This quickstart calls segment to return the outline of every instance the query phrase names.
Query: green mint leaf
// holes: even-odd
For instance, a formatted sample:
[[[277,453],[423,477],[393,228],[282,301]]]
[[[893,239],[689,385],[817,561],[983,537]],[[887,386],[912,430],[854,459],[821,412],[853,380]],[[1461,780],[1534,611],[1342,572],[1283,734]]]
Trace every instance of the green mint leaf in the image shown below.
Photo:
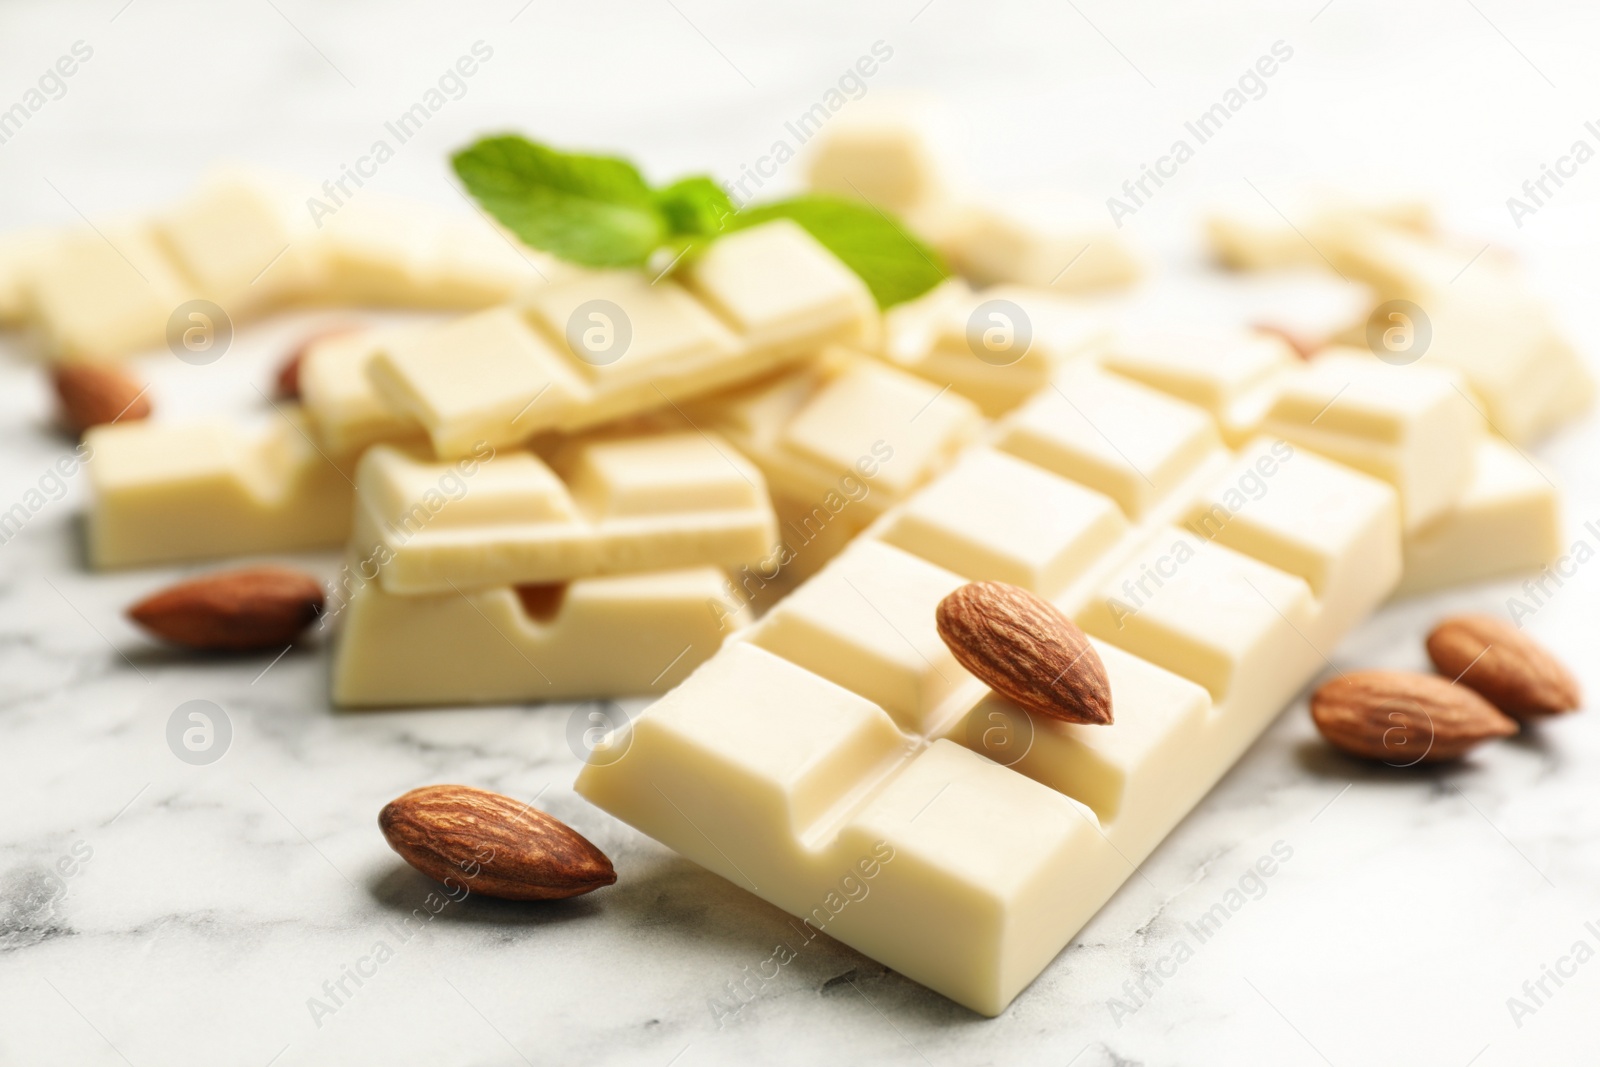
[[[452,165],[468,191],[488,212],[527,244],[586,267],[642,266],[667,237],[669,222],[655,195],[634,166],[622,159],[560,152],[513,134],[483,139],[452,156]]]
[[[728,220],[728,229],[744,228],[781,217],[795,221],[838,257],[866,283],[881,309],[918,297],[950,275],[940,256],[909,233],[899,222],[869,204],[827,195],[805,195],[794,198],[744,209]]]
[[[666,218],[673,235],[703,236],[717,233],[723,229],[736,209],[724,190],[709,177],[693,176],[675,182],[656,192],[656,203]]]
[[[633,164],[618,158],[560,152],[514,134],[485,138],[453,155],[451,164],[471,195],[492,215],[527,244],[588,267],[643,267],[662,246],[680,250],[679,261],[687,261],[722,234],[782,217],[798,223],[864,280],[880,307],[886,308],[922,295],[950,273],[937,254],[908,232],[899,222],[869,204],[827,195],[807,195],[738,211],[722,188],[707,176],[693,176],[653,191]]]

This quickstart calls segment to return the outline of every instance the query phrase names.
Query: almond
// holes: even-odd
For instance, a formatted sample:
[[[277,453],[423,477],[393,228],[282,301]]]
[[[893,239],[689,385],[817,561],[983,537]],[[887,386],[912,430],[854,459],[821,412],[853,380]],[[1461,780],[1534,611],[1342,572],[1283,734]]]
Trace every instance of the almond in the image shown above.
[[[87,364],[72,364],[56,368],[53,373],[53,380],[59,403],[61,421],[70,432],[80,435],[90,427],[120,421],[135,421],[147,418],[151,413],[151,405],[145,393],[146,387],[129,375],[117,369]]]
[[[1483,740],[1517,734],[1517,722],[1505,716],[1475,692],[1436,676],[1409,672],[1370,670],[1347,674],[1318,687],[1311,699],[1311,714],[1319,730],[1333,745],[1351,754],[1400,766],[1457,759]]]
[[[559,899],[580,895],[617,881],[611,861],[586,838],[551,816],[511,798],[464,785],[435,785],[412,790],[386,805],[379,814],[379,827],[390,846],[409,864],[429,877],[491,897],[515,900]]]
[[[278,648],[290,643],[321,614],[325,600],[321,584],[312,576],[285,567],[261,566],[217,573],[175,584],[129,607],[128,617],[152,633],[174,644],[201,650],[249,651]]]
[[[1426,648],[1435,667],[1444,675],[1476,690],[1502,711],[1520,720],[1574,711],[1582,704],[1578,680],[1547,650],[1503,619],[1477,613],[1449,617],[1438,624],[1426,639]]]
[[[987,581],[965,584],[941,600],[936,612],[937,631],[960,664],[997,692],[1029,711],[1070,722],[1107,725],[1113,721],[1111,693],[1102,662],[1082,630],[1051,603],[1024,589],[1004,583]]]

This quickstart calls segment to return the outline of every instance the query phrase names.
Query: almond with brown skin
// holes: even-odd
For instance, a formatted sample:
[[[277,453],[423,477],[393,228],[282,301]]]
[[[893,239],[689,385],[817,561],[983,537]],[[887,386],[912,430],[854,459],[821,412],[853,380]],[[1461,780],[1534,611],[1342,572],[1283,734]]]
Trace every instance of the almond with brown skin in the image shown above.
[[[292,569],[274,566],[260,566],[216,573],[178,583],[148,597],[127,609],[130,618],[151,633],[172,643],[196,650],[251,651],[280,648],[290,643],[323,612],[324,601],[323,587],[314,577]]]
[[[1483,614],[1468,614],[1446,618],[1427,636],[1426,647],[1434,666],[1443,674],[1479,692],[1502,711],[1520,720],[1575,711],[1581,705],[1581,693],[1576,677],[1545,648],[1502,619]]]
[[[1314,692],[1310,703],[1312,717],[1324,737],[1346,753],[1399,766],[1458,759],[1482,741],[1518,733],[1517,723],[1504,715],[1475,692],[1436,676],[1410,672],[1370,670],[1351,673],[1325,683]]]
[[[379,814],[379,827],[390,846],[409,864],[430,877],[490,897],[514,900],[546,900],[576,896],[616,882],[615,872],[609,859],[587,839],[552,816],[506,796],[462,785],[435,785],[412,790],[386,805]]]
[[[149,417],[152,409],[143,384],[119,369],[88,364],[73,364],[57,367],[53,373],[53,382],[58,397],[61,421],[70,432],[80,435],[90,427],[115,422],[137,421]]]
[[[1020,587],[996,581],[967,583],[941,600],[936,612],[937,631],[959,663],[992,689],[1029,711],[1069,722],[1107,725],[1113,721],[1111,693],[1103,664],[1084,632],[1051,603]]]

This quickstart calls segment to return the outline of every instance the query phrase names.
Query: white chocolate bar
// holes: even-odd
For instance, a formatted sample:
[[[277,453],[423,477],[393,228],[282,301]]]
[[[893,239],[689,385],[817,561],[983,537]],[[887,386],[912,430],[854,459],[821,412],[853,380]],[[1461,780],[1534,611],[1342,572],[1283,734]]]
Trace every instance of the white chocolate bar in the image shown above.
[[[166,339],[169,320],[180,305],[196,295],[193,284],[178,272],[149,228],[137,224],[73,232],[48,243],[26,272],[27,308],[52,352],[65,359],[103,359],[159,345]]]
[[[382,444],[366,452],[358,467],[354,550],[381,561],[379,580],[388,593],[415,595],[510,585],[543,584],[602,574],[667,570],[702,565],[736,568],[767,556],[776,540],[776,524],[760,473],[726,442],[690,432],[579,442],[564,448],[552,466],[528,451],[482,452],[471,460],[437,463]]]
[[[1482,417],[1458,375],[1442,366],[1390,366],[1362,352],[1348,354],[1331,349],[1314,359],[1305,371],[1290,377],[1269,411],[1262,429],[1389,481],[1399,492],[1406,531],[1423,528],[1457,501],[1470,483],[1477,446],[1484,433]]]
[[[994,417],[1009,411],[1046,384],[1057,370],[1071,360],[1096,352],[1110,336],[1104,316],[1052,291],[1015,286],[995,286],[975,294],[959,281],[945,283],[917,300],[890,310],[885,317],[885,359],[975,401],[986,416]]]
[[[875,341],[877,312],[861,280],[795,224],[780,220],[735,233],[717,242],[685,272],[685,285],[629,271],[594,273],[534,290],[521,308],[500,307],[389,344],[368,371],[389,404],[418,418],[442,457],[466,455],[479,440],[496,446],[516,444],[543,430],[573,431],[657,408],[758,375],[834,341]]]
[[[333,701],[341,707],[371,707],[602,699],[660,693],[675,685],[718,649],[726,635],[747,621],[746,614],[719,615],[707,608],[722,595],[724,575],[713,567],[582,579],[566,585],[506,587],[420,596],[393,596],[374,581],[359,581],[372,572],[359,560],[357,582],[339,611],[344,616],[333,663]]]
[[[1400,574],[1400,521],[1394,489],[1374,478],[1270,438],[1230,455],[1203,410],[1075,363],[1051,387],[993,428],[994,442],[1042,436],[1061,424],[1035,415],[1047,400],[1106,417],[1098,448],[1079,424],[1057,435],[1051,472],[981,447],[875,524],[866,535],[612,740],[626,757],[584,768],[577,789],[618,817],[859,950],[979,1012],[997,1015],[1038,974],[1314,673],[1338,638],[1391,591]],[[1110,679],[1116,724],[1095,728],[1037,719],[987,690],[953,661],[934,628],[937,602],[964,580],[1001,574],[1039,589],[1091,631]],[[1034,536],[980,516],[1028,508],[1036,499],[1084,509]],[[1139,472],[1124,460],[1125,479],[1108,476],[1106,453],[1140,457],[1156,476],[1140,493],[1126,491]],[[871,886],[841,909],[836,888],[844,875]],[[1174,421],[1206,429],[1172,433]]]
[[[329,548],[341,544],[349,534],[353,487],[348,477],[315,446],[298,410],[286,409],[262,426],[249,428],[225,421],[212,420],[183,424],[140,422],[95,427],[85,438],[94,455],[89,467],[94,496],[88,522],[89,556],[95,568],[111,568],[208,558]]]
[[[396,410],[382,399],[366,370],[386,342],[386,334],[380,330],[358,329],[319,338],[308,346],[300,363],[299,382],[302,403],[319,439],[333,456],[352,456],[371,445],[382,442],[402,442],[426,440],[421,425],[414,418]]]
[[[1497,438],[1486,437],[1478,446],[1472,479],[1457,502],[1428,526],[1407,534],[1404,545],[1405,569],[1396,595],[1413,595],[1445,587],[1538,570],[1555,562],[1564,550],[1560,493],[1532,460]]]

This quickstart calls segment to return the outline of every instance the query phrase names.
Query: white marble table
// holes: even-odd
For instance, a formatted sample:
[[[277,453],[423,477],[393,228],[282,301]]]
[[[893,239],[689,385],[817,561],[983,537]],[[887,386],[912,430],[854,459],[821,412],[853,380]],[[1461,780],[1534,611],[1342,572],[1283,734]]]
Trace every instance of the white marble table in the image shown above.
[[[573,794],[567,706],[342,715],[328,708],[325,649],[313,645],[284,656],[200,661],[156,650],[120,618],[123,606],[181,569],[91,575],[82,564],[80,474],[0,550],[0,1064],[213,1064],[807,1063],[1506,1064],[1590,1059],[1600,951],[1600,723],[1591,712],[1545,726],[1451,768],[1416,773],[1361,766],[1329,754],[1297,701],[1005,1016],[985,1021],[821,937],[767,982],[751,977],[789,930],[781,913],[603,815]],[[1580,136],[1593,94],[1594,11],[1439,4],[1398,12],[1365,0],[1238,6],[1227,12],[945,0],[765,7],[683,0],[561,6],[517,1],[459,4],[102,1],[7,4],[0,13],[0,110],[81,39],[94,56],[0,148],[0,229],[111,218],[168,200],[220,155],[333,178],[479,39],[495,54],[373,181],[387,190],[457,205],[441,158],[475,133],[512,126],[563,144],[630,150],[658,177],[751,164],[877,40],[894,50],[867,90],[910,85],[943,93],[982,181],[1011,187],[1059,179],[1103,198],[1158,153],[1276,39],[1296,49],[1268,90],[1127,225],[1133,240],[1175,262],[1192,253],[1196,204],[1247,179],[1273,190],[1310,175],[1395,178],[1436,189],[1458,228],[1518,249],[1587,352],[1599,353],[1596,176],[1583,172],[1516,229],[1503,201]],[[430,912],[431,885],[390,853],[374,825],[381,804],[419,783],[463,781],[532,799],[590,836],[616,860],[618,885],[588,898],[537,908],[474,899]],[[315,314],[243,329],[227,359],[198,368],[159,354],[141,362],[166,415],[256,408],[276,357]],[[22,344],[0,358],[0,511],[22,497],[71,444],[51,430],[42,376]],[[1515,582],[1389,606],[1336,651],[1337,666],[1424,666],[1419,634],[1446,609],[1502,610]],[[1600,570],[1581,567],[1529,623],[1600,693],[1594,601]],[[1537,449],[1570,488],[1572,538],[1600,514],[1594,421]],[[233,731],[224,757],[206,766],[177,760],[165,741],[173,709],[193,699],[222,707]],[[763,194],[797,184],[792,167],[768,181]],[[1261,856],[1278,857],[1270,879],[1250,874]],[[331,576],[333,554],[306,562]]]

